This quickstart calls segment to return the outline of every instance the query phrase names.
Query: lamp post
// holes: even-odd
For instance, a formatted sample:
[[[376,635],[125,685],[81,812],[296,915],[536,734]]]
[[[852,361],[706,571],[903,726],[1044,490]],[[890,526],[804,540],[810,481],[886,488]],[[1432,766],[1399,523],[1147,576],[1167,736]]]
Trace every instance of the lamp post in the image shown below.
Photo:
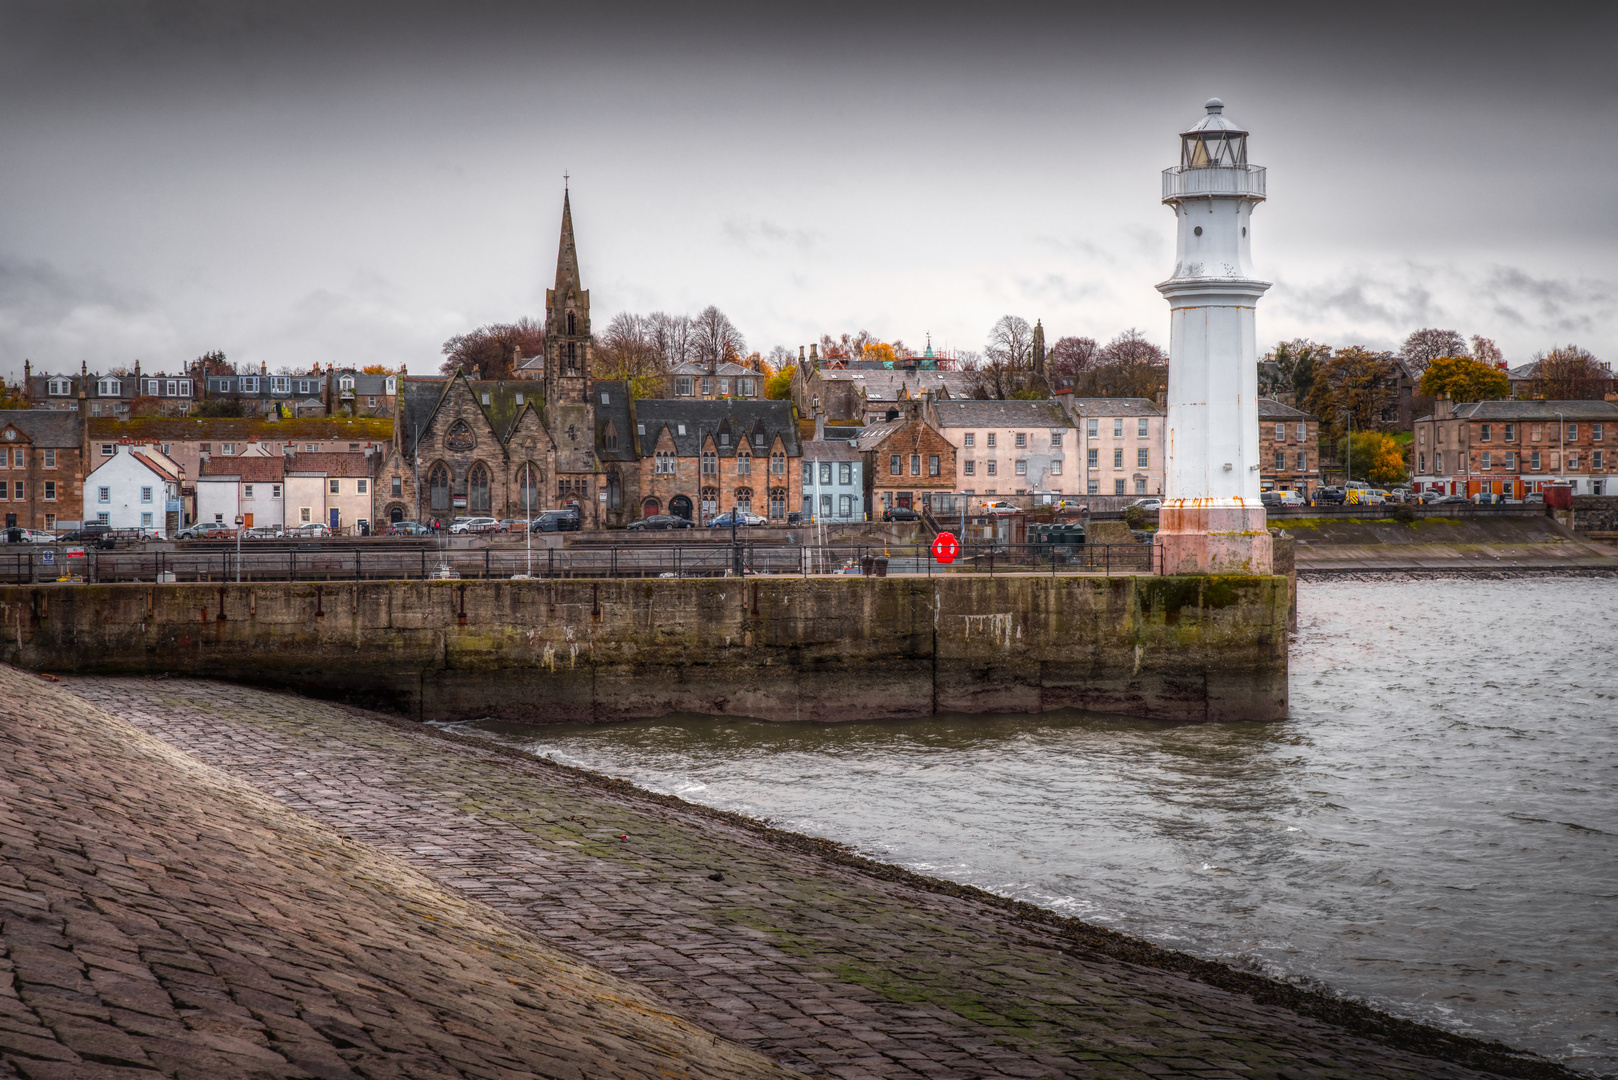
[[[242,528],[244,524],[244,518],[240,513],[234,518],[236,529],[237,548],[236,571],[236,582],[241,583],[241,554]]]
[[[1565,452],[1565,423],[1562,411],[1555,411],[1554,415],[1558,418],[1558,482],[1562,477],[1566,469]]]
[[[737,538],[737,528],[739,513],[739,504],[733,501],[733,507],[730,517],[731,541],[732,545],[733,571],[734,575],[738,577],[744,576],[744,562]]]

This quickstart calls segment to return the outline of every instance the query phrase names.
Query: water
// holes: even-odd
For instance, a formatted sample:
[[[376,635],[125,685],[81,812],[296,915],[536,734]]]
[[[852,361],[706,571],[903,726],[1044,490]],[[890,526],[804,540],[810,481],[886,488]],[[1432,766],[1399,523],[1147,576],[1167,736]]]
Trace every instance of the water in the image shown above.
[[[1618,1074],[1618,662],[1613,646],[1618,580],[1304,584],[1292,669],[1292,719],[1272,725],[1186,726],[1076,713],[1028,717],[952,717],[828,726],[686,716],[603,727],[476,726],[539,754],[628,778],[640,785],[838,840],[877,858],[1013,896],[1160,943],[1356,997],[1392,1012],[1536,1051],[1598,1074]]]

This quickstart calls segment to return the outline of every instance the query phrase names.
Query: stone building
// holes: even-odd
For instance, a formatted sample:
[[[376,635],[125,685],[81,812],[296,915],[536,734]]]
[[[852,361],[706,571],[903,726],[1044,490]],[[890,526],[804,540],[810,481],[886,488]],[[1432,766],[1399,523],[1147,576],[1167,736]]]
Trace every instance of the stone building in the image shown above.
[[[1164,408],[1147,398],[1080,398],[1062,392],[1057,398],[1072,415],[1083,464],[1082,477],[1074,482],[1071,490],[1089,495],[1114,496],[1162,496],[1164,488],[1166,418]]]
[[[643,399],[630,402],[640,463],[639,489],[640,517],[666,512],[702,523],[722,512],[741,509],[784,524],[791,500],[797,498],[801,477],[801,443],[789,401]]]
[[[680,364],[671,369],[666,379],[665,396],[677,398],[711,400],[732,397],[748,400],[761,399],[765,397],[765,375],[738,362],[693,361]]]
[[[801,357],[791,381],[792,400],[803,418],[823,414],[831,422],[850,421],[862,424],[885,420],[887,412],[931,393],[934,400],[970,397],[971,373],[926,367],[929,357],[913,358],[893,368],[868,366],[858,360],[845,366],[825,366],[818,354],[818,346],[810,345],[808,357]]]
[[[922,416],[922,402],[909,401],[901,415],[864,427],[856,443],[864,458],[868,512],[875,518],[893,507],[916,508],[930,504],[932,495],[946,495],[954,491],[957,474],[957,450],[943,434]]]
[[[0,506],[0,519],[5,526],[53,530],[63,521],[75,520],[83,505],[82,482],[88,470],[85,451],[83,414],[77,411],[45,409],[0,410]]]
[[[1415,420],[1410,466],[1413,490],[1468,495],[1491,493],[1515,500],[1553,485],[1569,485],[1577,495],[1618,494],[1618,406],[1605,401],[1583,400],[1493,401],[1455,404],[1448,397],[1439,397],[1433,413]]]
[[[955,490],[969,494],[1052,494],[1075,493],[1081,480],[1077,467],[1077,448],[1069,416],[1059,402],[1047,400],[958,400],[926,403],[923,413],[956,449],[957,469],[953,479]]]
[[[1260,455],[1260,481],[1262,490],[1294,490],[1307,501],[1321,485],[1318,418],[1272,399],[1260,398],[1258,404]]]

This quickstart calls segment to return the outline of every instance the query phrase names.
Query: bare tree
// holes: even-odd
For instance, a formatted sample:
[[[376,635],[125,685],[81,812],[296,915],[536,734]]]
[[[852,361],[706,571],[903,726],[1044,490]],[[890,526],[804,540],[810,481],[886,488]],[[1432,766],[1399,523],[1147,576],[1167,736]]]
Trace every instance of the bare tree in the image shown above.
[[[665,370],[686,362],[692,358],[693,345],[692,320],[686,315],[673,315],[660,311],[647,315],[645,332],[661,365]]]
[[[1093,338],[1068,336],[1059,338],[1051,347],[1048,358],[1048,372],[1053,381],[1064,380],[1069,382],[1097,362],[1101,348]]]
[[[796,365],[797,361],[796,355],[789,349],[781,345],[777,345],[772,348],[765,361],[773,373],[779,373],[789,367]]]
[[[1032,329],[1025,319],[1014,315],[1005,315],[1000,318],[992,329],[985,351],[991,361],[999,361],[1012,370],[1027,367],[1031,361],[1033,337]]]
[[[1493,366],[1499,366],[1503,360],[1503,353],[1493,340],[1479,335],[1473,335],[1471,339],[1472,348],[1471,355],[1480,362]]]
[[[745,338],[729,319],[715,305],[710,305],[691,320],[694,359],[699,362],[722,363],[739,359],[745,352]]]
[[[470,376],[475,370],[482,379],[506,379],[512,377],[514,357],[523,358],[541,354],[544,346],[544,326],[530,318],[524,317],[511,324],[491,324],[451,338],[441,347],[446,359],[441,366],[442,373],[449,374],[459,368]]]
[[[613,318],[597,342],[594,355],[596,370],[600,377],[616,379],[631,379],[662,374],[666,371],[652,337],[650,319],[631,313],[620,313]]]
[[[1532,389],[1535,397],[1550,400],[1586,400],[1601,399],[1612,385],[1613,377],[1609,366],[1596,359],[1589,351],[1572,344],[1536,356]]]
[[[1433,359],[1443,356],[1470,356],[1465,340],[1459,332],[1452,330],[1429,328],[1415,331],[1406,338],[1402,348],[1402,352],[1414,375],[1419,376]]]

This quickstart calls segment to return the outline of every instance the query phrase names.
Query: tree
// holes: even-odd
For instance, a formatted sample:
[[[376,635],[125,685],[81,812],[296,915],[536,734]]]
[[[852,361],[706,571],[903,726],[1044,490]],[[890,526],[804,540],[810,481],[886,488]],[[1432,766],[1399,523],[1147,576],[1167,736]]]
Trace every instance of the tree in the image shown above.
[[[202,400],[198,408],[198,415],[204,417],[239,418],[245,415],[244,403],[239,399],[215,399]]]
[[[1314,382],[1316,360],[1331,353],[1331,347],[1300,338],[1287,342],[1278,343],[1274,350],[1260,363],[1260,393],[1274,395],[1291,391],[1294,401],[1301,402],[1306,400]],[[1274,375],[1269,375],[1265,369],[1267,364],[1274,364]]]
[[[1532,392],[1535,397],[1550,400],[1587,400],[1603,398],[1612,381],[1612,375],[1609,367],[1596,359],[1590,352],[1572,344],[1536,356]]]
[[[1002,400],[1009,399],[1024,387],[1025,377],[1024,372],[1007,361],[991,355],[976,362],[969,368],[968,391],[974,398],[985,400]]]
[[[1024,318],[1013,315],[1005,315],[1000,318],[992,329],[985,351],[991,361],[999,361],[1012,371],[1028,366],[1031,362],[1033,338],[1032,329]]]
[[[1506,373],[1491,365],[1470,357],[1439,357],[1432,360],[1422,375],[1419,386],[1421,394],[1434,397],[1446,393],[1456,402],[1474,402],[1502,399],[1510,396],[1510,384]]]
[[[440,371],[450,375],[458,368],[470,377],[475,372],[481,379],[500,380],[513,378],[514,358],[521,359],[542,353],[544,346],[544,326],[526,316],[512,324],[490,324],[448,339],[441,349],[446,358]]]
[[[1060,338],[1051,346],[1047,359],[1048,374],[1055,385],[1060,386],[1073,381],[1083,372],[1096,363],[1101,349],[1093,338],[1068,336]]]
[[[777,344],[771,350],[764,362],[771,373],[779,372],[788,367],[795,366],[796,358],[789,348]]]
[[[674,315],[659,311],[647,316],[644,321],[644,332],[661,366],[665,371],[688,361],[692,358],[692,322],[688,316]]]
[[[1166,384],[1168,358],[1164,352],[1145,338],[1139,330],[1131,328],[1116,337],[1098,352],[1093,363],[1079,372],[1073,384],[1075,395],[1082,397],[1136,397],[1153,398]]]
[[[235,369],[228,363],[226,353],[217,350],[201,355],[192,364],[201,369],[201,376],[206,377],[212,375],[231,375],[236,374]]]
[[[1503,360],[1503,354],[1495,342],[1488,338],[1475,334],[1471,339],[1472,347],[1471,356],[1480,362],[1494,366],[1498,366]]]
[[[1403,345],[1402,353],[1414,373],[1421,373],[1431,361],[1440,357],[1468,356],[1468,348],[1465,340],[1458,331],[1430,328],[1415,331],[1407,337]]]
[[[866,362],[880,364],[890,367],[897,363],[897,355],[895,350],[891,345],[880,342],[870,342],[863,347],[862,359]]]
[[[1384,432],[1355,430],[1352,437],[1352,453],[1348,455],[1351,480],[1359,480],[1378,486],[1389,486],[1405,482],[1407,475],[1403,447],[1394,436]],[[1343,460],[1345,452],[1350,448],[1348,438],[1339,438],[1337,443],[1339,461]]]
[[[791,387],[793,378],[797,369],[795,364],[788,364],[778,369],[776,373],[768,377],[765,382],[765,397],[770,400],[789,400],[791,396]]]
[[[1386,392],[1381,384],[1392,374],[1394,363],[1391,353],[1371,351],[1355,346],[1316,360],[1314,382],[1304,407],[1320,419],[1323,433],[1334,439],[1344,430],[1345,414],[1352,414],[1354,429],[1369,429],[1376,423],[1385,401]]]
[[[735,360],[745,354],[745,338],[730,320],[715,305],[710,305],[691,320],[693,359],[699,362],[722,363]]]
[[[596,370],[600,377],[614,379],[640,379],[649,378],[666,372],[651,332],[650,320],[632,313],[620,313],[611,319],[605,331],[597,341],[594,354]]]
[[[365,365],[361,370],[362,373],[369,374],[385,375],[394,373],[396,369],[390,368],[384,365],[379,364]]]

